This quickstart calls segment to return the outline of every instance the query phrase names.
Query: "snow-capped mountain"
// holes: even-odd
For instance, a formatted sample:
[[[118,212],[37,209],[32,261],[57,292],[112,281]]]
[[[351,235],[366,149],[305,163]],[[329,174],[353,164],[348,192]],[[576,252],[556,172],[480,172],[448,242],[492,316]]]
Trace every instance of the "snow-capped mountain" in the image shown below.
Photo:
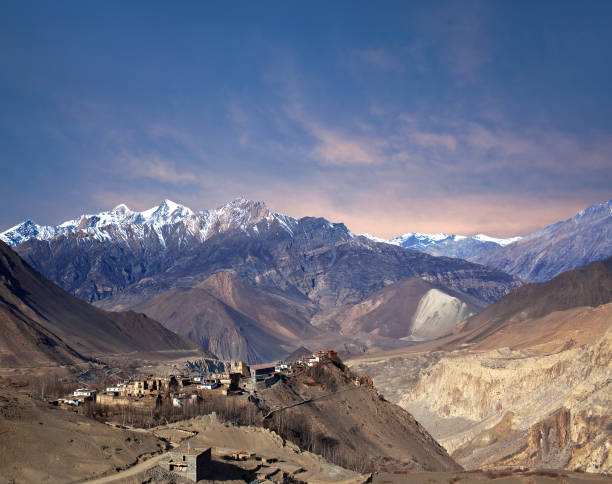
[[[488,302],[498,299],[521,282],[516,279],[465,261],[444,260],[389,244],[379,244],[353,234],[341,223],[332,223],[322,218],[306,217],[299,219],[271,212],[263,202],[255,202],[239,198],[216,209],[197,212],[167,199],[157,206],[141,212],[130,210],[125,204],[95,215],[84,215],[56,226],[41,226],[29,221],[6,231],[1,236],[30,264],[48,278],[84,300],[119,309],[127,309],[173,287],[190,287],[223,270],[231,272],[250,284],[288,293],[325,307],[353,303],[383,287],[408,277],[422,277],[437,284],[445,284]]]
[[[157,206],[141,212],[130,210],[126,205],[121,204],[111,210],[95,214],[82,215],[75,219],[64,222],[57,226],[45,226],[29,220],[0,233],[0,239],[14,248],[30,239],[48,240],[60,234],[79,233],[81,237],[86,237],[96,240],[143,238],[154,235],[161,245],[165,246],[169,235],[180,228],[184,232],[182,237],[193,238],[202,242],[214,234],[235,229],[246,231],[262,221],[270,222],[277,220],[282,227],[291,232],[291,227],[295,226],[296,220],[287,216],[273,213],[261,202],[253,202],[242,198],[238,198],[216,209],[196,212],[185,206],[166,199]]]
[[[412,232],[387,240],[368,234],[361,234],[365,237],[376,242],[386,243],[399,246],[405,248],[415,250],[437,256],[442,256],[466,259],[480,255],[490,250],[508,245],[521,239],[523,237],[516,237],[504,239],[491,237],[483,234],[479,234],[469,237],[461,235],[440,233],[432,234],[428,234]]]
[[[540,282],[548,280],[563,272],[612,256],[612,200],[606,202],[589,206],[568,220],[558,222],[535,232],[510,245],[477,255],[470,260],[490,266],[518,276],[526,280]]]

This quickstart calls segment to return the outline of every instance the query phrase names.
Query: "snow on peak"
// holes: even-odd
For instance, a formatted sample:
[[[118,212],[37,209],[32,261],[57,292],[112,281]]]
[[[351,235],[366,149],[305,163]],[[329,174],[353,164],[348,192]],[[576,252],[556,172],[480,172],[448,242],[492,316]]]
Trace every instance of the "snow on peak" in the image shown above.
[[[368,233],[361,233],[363,234],[358,234],[358,236],[364,237],[372,241],[379,243],[390,243],[389,240],[378,237]]]
[[[122,213],[131,212],[131,210],[124,204],[120,204],[115,207],[114,207],[112,211],[115,212]]]
[[[426,243],[437,242],[449,238],[449,235],[443,233],[429,234],[414,232],[401,235],[389,240],[388,242],[395,245],[400,245],[402,246],[409,241],[416,239],[417,241]]]
[[[32,238],[44,239],[52,237],[55,233],[55,227],[47,226],[42,226],[33,221],[28,219],[20,224],[12,227],[1,233],[0,234],[0,239],[12,247],[16,246]]]
[[[158,225],[173,224],[183,219],[194,216],[194,212],[189,208],[167,199],[165,199],[157,206],[140,213],[144,219],[144,223],[148,223],[154,225]]]
[[[506,246],[523,238],[520,236],[509,238],[497,238],[488,236],[484,234],[477,234],[472,237],[472,239],[477,240],[483,242],[491,242],[497,244],[501,246]]]

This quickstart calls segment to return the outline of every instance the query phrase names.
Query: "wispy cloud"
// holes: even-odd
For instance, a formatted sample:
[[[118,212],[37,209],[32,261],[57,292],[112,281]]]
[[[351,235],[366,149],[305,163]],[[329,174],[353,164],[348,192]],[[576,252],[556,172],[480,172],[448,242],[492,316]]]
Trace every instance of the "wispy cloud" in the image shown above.
[[[140,178],[156,180],[164,183],[180,185],[193,183],[197,181],[198,177],[193,173],[178,169],[175,163],[170,160],[166,160],[154,155],[146,157],[142,157],[129,154],[124,154],[120,159],[120,164],[124,175],[130,178],[136,179]]]
[[[316,138],[317,142],[312,151],[312,157],[317,160],[325,164],[334,165],[369,165],[381,162],[383,157],[380,151],[384,144],[379,140],[365,140],[340,134],[330,129],[324,127],[316,123],[309,123],[309,128],[312,135]]]
[[[394,70],[398,71],[403,69],[403,65],[399,58],[393,55],[389,50],[381,48],[369,48],[356,51],[354,54],[355,58],[363,63],[383,69],[390,70]]]
[[[430,132],[425,132],[417,131],[410,134],[410,139],[418,145],[429,148],[438,148],[453,151],[457,148],[457,141],[456,137],[450,134]]]

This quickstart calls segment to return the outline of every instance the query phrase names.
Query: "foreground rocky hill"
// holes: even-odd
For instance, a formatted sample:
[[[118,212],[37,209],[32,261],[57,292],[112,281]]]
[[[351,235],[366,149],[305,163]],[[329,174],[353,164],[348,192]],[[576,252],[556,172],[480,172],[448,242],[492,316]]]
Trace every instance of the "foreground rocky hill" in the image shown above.
[[[528,468],[559,468],[592,472],[610,472],[612,465],[610,450],[612,443],[612,387],[612,260],[606,260],[559,276],[548,283],[525,286],[468,320],[449,336],[405,350],[351,361],[353,367],[372,376],[376,384],[387,397],[410,411],[450,453],[465,468],[491,468],[524,466]]]
[[[382,398],[373,387],[370,378],[354,374],[342,366],[329,362],[300,370],[282,382],[258,393],[258,405],[263,411],[266,417],[264,424],[301,446],[327,457],[347,467],[363,471],[404,470],[449,471],[462,469],[432,437],[408,412]]]

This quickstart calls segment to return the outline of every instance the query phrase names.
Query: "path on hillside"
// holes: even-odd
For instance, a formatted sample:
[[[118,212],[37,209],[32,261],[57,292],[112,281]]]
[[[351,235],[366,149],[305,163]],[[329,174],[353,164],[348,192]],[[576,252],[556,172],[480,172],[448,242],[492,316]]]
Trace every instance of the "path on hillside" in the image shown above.
[[[111,475],[91,480],[83,481],[83,483],[92,484],[104,484],[119,481],[128,477],[132,477],[153,467],[161,460],[169,455],[169,452],[165,452],[140,463]]]
[[[274,409],[270,410],[264,417],[264,419],[269,418],[272,414],[291,408],[308,403],[309,403],[342,393],[356,390],[361,387],[354,387],[326,394],[321,396],[315,397],[297,402]]]

